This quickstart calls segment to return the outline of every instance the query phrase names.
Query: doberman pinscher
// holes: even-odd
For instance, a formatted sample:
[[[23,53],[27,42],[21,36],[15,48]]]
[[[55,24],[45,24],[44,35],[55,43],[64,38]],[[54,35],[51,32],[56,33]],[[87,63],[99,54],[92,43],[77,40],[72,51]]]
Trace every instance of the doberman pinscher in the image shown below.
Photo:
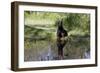
[[[57,21],[58,28],[57,31],[57,41],[58,53],[58,59],[63,59],[63,49],[66,43],[66,41],[65,37],[69,36],[68,35],[68,32],[64,29],[63,24],[63,20],[61,20]]]

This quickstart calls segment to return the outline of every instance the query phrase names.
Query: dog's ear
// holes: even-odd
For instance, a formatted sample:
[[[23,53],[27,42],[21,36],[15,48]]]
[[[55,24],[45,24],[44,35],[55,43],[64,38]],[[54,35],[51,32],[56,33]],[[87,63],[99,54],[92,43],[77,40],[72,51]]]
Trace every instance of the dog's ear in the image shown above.
[[[60,20],[60,26],[63,26],[63,20]]]

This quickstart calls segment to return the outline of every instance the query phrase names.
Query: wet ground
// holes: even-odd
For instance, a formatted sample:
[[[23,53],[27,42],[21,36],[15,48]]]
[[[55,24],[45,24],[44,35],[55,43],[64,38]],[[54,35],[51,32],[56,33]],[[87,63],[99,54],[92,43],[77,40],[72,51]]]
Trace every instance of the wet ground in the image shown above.
[[[24,53],[24,61],[41,61],[54,60],[58,60],[58,51],[56,43],[56,40],[51,42],[44,41],[40,41],[32,42],[33,46],[34,47],[29,48],[25,48]],[[63,60],[72,59],[85,59],[90,58],[90,40],[89,42],[90,38],[88,37],[69,37],[65,46],[63,49],[64,53],[64,56]]]

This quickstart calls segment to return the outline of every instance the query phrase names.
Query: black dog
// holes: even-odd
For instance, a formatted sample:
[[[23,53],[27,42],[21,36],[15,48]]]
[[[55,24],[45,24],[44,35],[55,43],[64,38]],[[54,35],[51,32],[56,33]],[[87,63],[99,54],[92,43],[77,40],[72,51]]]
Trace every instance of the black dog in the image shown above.
[[[67,31],[63,28],[63,20],[59,20],[57,23],[58,27],[57,32],[57,41],[58,53],[58,59],[63,59],[63,49],[66,43],[66,41],[65,37],[69,36],[68,35]]]

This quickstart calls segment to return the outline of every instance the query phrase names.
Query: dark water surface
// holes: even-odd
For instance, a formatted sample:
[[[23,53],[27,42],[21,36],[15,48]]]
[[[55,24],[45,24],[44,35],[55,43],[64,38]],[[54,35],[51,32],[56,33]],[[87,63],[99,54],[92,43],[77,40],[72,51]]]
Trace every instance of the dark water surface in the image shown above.
[[[31,43],[33,46],[30,48],[25,48],[24,51],[24,61],[43,61],[54,60],[58,60],[58,50],[57,46],[56,42],[57,44],[56,40],[54,40],[50,42],[46,41],[47,40],[44,40],[40,41],[36,41]],[[67,42],[64,48],[63,47],[64,55],[64,59],[63,57],[64,60],[71,59],[86,59],[90,58],[90,38],[88,37],[70,37],[67,41]]]

